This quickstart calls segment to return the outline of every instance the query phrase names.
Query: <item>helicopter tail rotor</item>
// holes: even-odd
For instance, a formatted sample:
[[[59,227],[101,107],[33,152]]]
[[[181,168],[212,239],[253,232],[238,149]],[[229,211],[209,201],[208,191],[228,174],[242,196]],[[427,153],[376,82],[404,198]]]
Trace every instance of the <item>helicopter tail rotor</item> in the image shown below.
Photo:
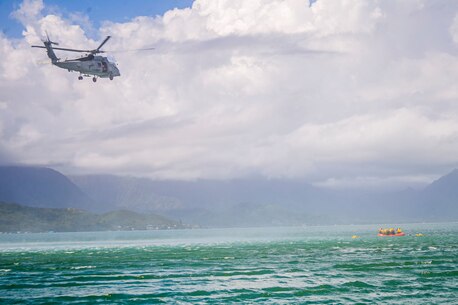
[[[58,45],[58,43],[50,40],[48,32],[46,30],[46,40],[43,40],[43,42],[44,46],[41,46],[33,45],[30,47],[37,48],[43,48],[47,50],[47,54],[53,64],[59,61],[59,59],[54,52],[52,45]]]
[[[48,40],[42,42],[46,42],[53,45],[60,45],[56,42],[54,42],[50,40],[49,35],[47,31],[45,31],[47,39]]]

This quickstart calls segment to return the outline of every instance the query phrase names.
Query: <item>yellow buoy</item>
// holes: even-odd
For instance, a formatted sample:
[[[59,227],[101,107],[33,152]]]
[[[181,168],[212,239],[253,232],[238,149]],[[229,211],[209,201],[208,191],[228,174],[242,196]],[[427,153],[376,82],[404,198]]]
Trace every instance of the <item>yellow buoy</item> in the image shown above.
[[[416,233],[418,234],[415,234],[415,236],[419,237],[424,236],[424,235],[420,233]]]
[[[352,238],[353,239],[359,238],[361,237],[357,235],[353,235]]]

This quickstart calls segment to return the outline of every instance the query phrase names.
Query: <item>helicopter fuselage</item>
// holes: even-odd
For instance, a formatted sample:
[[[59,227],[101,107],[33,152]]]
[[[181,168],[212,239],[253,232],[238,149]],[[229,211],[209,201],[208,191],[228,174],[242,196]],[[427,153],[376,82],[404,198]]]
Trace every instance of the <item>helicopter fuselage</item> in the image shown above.
[[[90,56],[82,58],[59,61],[54,61],[53,64],[58,67],[65,69],[69,71],[75,71],[79,73],[84,76],[96,76],[102,78],[108,78],[113,79],[113,77],[120,76],[120,72],[115,63],[109,61],[106,57],[100,56]]]

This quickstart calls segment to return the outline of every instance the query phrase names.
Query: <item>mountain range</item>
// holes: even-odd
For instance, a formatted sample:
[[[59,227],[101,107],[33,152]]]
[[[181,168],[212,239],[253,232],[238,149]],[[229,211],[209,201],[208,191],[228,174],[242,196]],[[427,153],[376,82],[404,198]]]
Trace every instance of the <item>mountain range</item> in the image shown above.
[[[0,201],[20,203],[36,207],[49,207],[72,208],[91,209],[94,203],[91,198],[65,176],[62,174],[52,169],[43,167],[13,166],[0,166]]]
[[[220,227],[227,226],[302,225],[360,223],[389,223],[431,221],[458,221],[458,170],[454,170],[420,190],[409,189],[404,191],[388,192],[360,190],[342,190],[338,191],[315,187],[303,181],[297,180],[252,179],[179,181],[155,181],[143,178],[104,175],[66,176],[50,168],[15,166],[2,166],[0,170],[0,201],[13,202],[36,207],[61,208],[77,208],[99,213],[122,209],[145,213],[154,213],[181,220],[186,223]]]

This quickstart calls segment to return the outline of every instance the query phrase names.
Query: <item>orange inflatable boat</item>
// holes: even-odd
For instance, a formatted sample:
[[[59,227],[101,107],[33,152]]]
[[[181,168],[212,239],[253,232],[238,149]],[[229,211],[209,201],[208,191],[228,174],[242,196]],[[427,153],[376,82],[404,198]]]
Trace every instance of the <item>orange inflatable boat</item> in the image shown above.
[[[388,236],[386,237],[399,236],[405,236],[405,233],[403,232],[399,233],[393,234],[384,234],[378,233],[378,236],[384,236],[382,237]]]

